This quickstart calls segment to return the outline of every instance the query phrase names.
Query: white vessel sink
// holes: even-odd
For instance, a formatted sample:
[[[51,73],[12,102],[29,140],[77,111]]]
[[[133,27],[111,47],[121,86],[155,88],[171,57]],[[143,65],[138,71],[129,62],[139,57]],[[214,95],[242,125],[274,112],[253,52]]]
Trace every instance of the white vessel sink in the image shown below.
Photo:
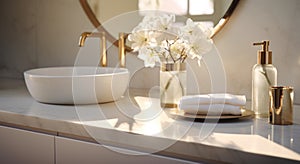
[[[95,67],[51,67],[47,68],[42,68],[29,70],[24,73],[25,81],[28,89],[30,93],[33,98],[40,102],[46,103],[57,104],[89,104],[102,103],[114,101],[120,99],[126,90],[128,85],[129,77],[129,73],[127,69],[123,68]]]

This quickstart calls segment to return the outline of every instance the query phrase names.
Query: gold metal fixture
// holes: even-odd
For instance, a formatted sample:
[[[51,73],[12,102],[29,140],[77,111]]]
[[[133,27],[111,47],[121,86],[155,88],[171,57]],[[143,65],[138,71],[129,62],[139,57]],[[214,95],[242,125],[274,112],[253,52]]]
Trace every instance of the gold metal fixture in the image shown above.
[[[270,121],[271,124],[280,125],[289,125],[293,124],[293,98],[294,94],[293,89],[292,87],[284,86],[272,86],[269,91],[270,99],[270,119],[269,117]]]
[[[80,3],[82,7],[88,18],[94,26],[94,27],[98,29],[98,31],[102,31],[106,32],[107,38],[107,40],[115,44],[113,45],[119,46],[114,41],[116,40],[114,36],[107,31],[102,25],[100,21],[96,16],[88,2],[88,0],[79,0]],[[218,23],[214,28],[210,37],[213,38],[225,25],[228,21],[230,17],[234,11],[238,4],[240,0],[232,0],[232,1],[228,9],[225,13],[224,15]],[[132,51],[132,49],[130,49],[130,46],[126,45],[125,46],[125,50],[128,52]]]
[[[83,47],[86,39],[88,37],[93,33],[89,32],[83,32],[80,37],[79,40],[79,46],[82,47]]]
[[[107,60],[106,45],[106,41],[105,32],[98,33],[84,32],[83,32],[80,37],[79,40],[79,46],[82,47],[84,46],[85,41],[87,37],[99,37],[101,40],[101,46],[100,44],[101,51],[100,58],[101,58],[100,62],[100,66],[105,67],[107,66]]]
[[[118,43],[119,47],[119,55],[120,67],[124,68],[126,64],[125,57],[125,37],[124,33],[119,33],[119,38],[118,42],[120,43]]]
[[[187,64],[178,62],[176,63],[162,63],[161,66],[161,70],[162,72],[175,71],[186,71],[186,65]]]
[[[253,44],[254,46],[258,46],[261,45],[262,47],[262,49],[258,52],[257,63],[260,64],[272,64],[272,51],[269,50],[269,47],[270,41],[267,40],[265,41],[254,43]]]
[[[101,61],[101,66],[106,67],[107,65],[107,59],[106,44],[106,37],[104,32],[102,32],[102,34],[101,38],[102,42],[101,41],[102,45],[101,47],[102,52],[101,50],[102,57],[100,63]]]
[[[215,27],[214,27],[211,35],[210,38],[212,38],[218,33],[220,32],[218,31],[222,31],[221,30],[229,20],[229,19],[231,16],[233,12],[238,4],[240,0],[233,0],[228,9],[224,15]]]
[[[262,45],[263,49],[263,51],[266,51],[264,52],[269,51],[269,41],[268,40],[266,41],[259,42],[257,43],[253,43],[253,45]]]

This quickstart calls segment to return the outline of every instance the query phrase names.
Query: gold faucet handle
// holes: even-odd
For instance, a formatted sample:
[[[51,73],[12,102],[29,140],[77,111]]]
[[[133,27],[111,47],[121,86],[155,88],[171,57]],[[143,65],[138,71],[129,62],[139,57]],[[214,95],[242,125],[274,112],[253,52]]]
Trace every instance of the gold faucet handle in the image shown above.
[[[119,38],[118,42],[119,48],[119,55],[120,67],[124,68],[126,67],[125,52],[125,35],[122,31],[120,34],[119,32]]]
[[[101,47],[101,57],[102,55],[101,59],[100,64],[102,67],[106,67],[107,65],[107,54],[106,43],[106,39],[105,32],[101,32],[101,41],[100,45],[101,43],[100,49]]]

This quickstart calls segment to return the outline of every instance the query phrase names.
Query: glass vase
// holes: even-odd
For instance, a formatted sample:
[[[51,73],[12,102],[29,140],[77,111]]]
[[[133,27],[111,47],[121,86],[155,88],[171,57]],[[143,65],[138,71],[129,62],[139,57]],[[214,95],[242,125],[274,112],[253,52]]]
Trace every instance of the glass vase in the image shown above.
[[[163,63],[161,64],[160,75],[160,97],[161,107],[164,108],[176,108],[181,97],[185,95],[186,93],[186,64],[184,63]]]

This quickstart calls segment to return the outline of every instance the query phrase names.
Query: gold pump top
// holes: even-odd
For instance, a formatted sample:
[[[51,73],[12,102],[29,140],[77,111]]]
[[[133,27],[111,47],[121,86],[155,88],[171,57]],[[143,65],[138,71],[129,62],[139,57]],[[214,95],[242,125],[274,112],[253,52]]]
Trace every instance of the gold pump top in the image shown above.
[[[258,51],[257,65],[258,64],[272,64],[272,51],[269,51],[269,41],[268,40],[264,41],[255,43],[253,43],[254,46],[261,45],[262,45],[262,50]]]

